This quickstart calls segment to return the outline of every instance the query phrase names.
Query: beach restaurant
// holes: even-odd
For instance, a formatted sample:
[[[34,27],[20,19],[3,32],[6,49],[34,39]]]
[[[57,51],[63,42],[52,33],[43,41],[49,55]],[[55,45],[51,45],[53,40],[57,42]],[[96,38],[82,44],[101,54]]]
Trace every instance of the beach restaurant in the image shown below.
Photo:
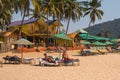
[[[61,31],[58,30],[64,29],[61,23],[59,24],[60,23],[56,20],[50,20],[46,21],[36,18],[34,19],[24,20],[23,22],[22,29],[22,35],[21,33],[22,38],[24,38],[34,43],[36,47],[37,46],[46,47],[47,40],[47,36],[49,40],[48,40],[50,44],[48,45],[51,46],[52,46],[54,41],[52,41],[54,40],[49,37],[56,34]],[[2,49],[4,52],[7,51],[11,50],[11,46],[13,43],[13,42],[17,40],[19,36],[19,28],[21,27],[21,23],[22,21],[14,21],[16,22],[12,22],[7,28],[6,31],[1,32],[0,35],[0,40],[4,42],[3,45],[4,47]],[[47,26],[48,28],[48,33],[47,30]]]

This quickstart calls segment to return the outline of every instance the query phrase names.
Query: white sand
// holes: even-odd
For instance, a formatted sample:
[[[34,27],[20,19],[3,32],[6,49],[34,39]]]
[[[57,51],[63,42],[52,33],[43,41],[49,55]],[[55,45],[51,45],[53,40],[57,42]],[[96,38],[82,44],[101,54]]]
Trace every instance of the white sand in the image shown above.
[[[80,66],[64,66],[52,67],[46,66],[42,67],[38,66],[34,66],[29,64],[4,64],[2,68],[0,68],[0,80],[120,80],[120,54],[115,54],[117,53],[104,55],[88,56],[76,56],[78,55],[76,51],[71,51],[69,55],[74,58],[79,58],[80,60]],[[43,57],[43,53],[45,52],[40,52],[42,53],[24,53],[24,57],[30,57],[35,58],[35,59],[37,62],[36,58],[41,57]],[[10,52],[8,53],[0,54],[0,59],[1,61],[2,57],[8,54],[11,55],[16,55],[20,56],[20,54],[15,53],[11,54]],[[60,54],[56,53],[49,53],[48,55],[58,56]],[[38,62],[35,63],[38,64]]]

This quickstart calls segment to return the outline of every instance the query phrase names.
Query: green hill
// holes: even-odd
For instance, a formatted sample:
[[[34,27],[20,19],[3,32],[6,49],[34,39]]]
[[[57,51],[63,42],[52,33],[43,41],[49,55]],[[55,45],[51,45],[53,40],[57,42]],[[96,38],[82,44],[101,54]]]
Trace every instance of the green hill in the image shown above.
[[[119,19],[115,19],[112,21],[105,22],[91,26],[91,27],[84,29],[87,31],[92,35],[96,35],[104,37],[116,38],[120,38],[120,17]]]

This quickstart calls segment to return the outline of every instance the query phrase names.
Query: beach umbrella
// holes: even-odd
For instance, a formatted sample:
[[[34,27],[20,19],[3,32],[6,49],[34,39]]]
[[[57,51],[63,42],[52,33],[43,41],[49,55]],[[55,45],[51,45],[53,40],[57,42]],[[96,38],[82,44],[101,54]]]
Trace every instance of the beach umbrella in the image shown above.
[[[107,44],[97,41],[91,44],[98,45],[105,45]]]
[[[75,32],[78,32],[88,34],[88,32],[83,29],[79,29]]]
[[[25,45],[31,45],[35,44],[23,38],[20,39],[14,42],[14,44]]]
[[[58,34],[51,36],[51,38],[58,39],[68,40],[72,40],[72,39],[68,37],[68,36],[63,33],[59,34]]]
[[[107,45],[112,45],[114,43],[107,41],[104,43]]]
[[[85,42],[81,42],[81,44],[86,44],[84,45],[91,44],[90,42],[86,41]]]
[[[22,48],[21,59],[23,59],[23,45],[31,45],[35,44],[23,38],[20,39],[14,42],[14,44],[22,45]]]

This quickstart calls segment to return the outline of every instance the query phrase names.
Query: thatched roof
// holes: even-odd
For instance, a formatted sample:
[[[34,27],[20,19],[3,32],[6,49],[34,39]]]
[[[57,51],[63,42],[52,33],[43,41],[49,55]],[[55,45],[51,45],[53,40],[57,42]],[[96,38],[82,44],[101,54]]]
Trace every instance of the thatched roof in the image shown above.
[[[78,35],[81,33],[86,33],[87,35],[88,32],[82,29],[80,29],[72,33],[68,34],[69,37],[73,39]]]
[[[74,33],[67,34],[70,38],[74,39],[77,34],[79,33],[77,32],[72,32]]]
[[[2,32],[0,32],[0,36],[2,37],[6,37],[17,31],[19,32],[18,28],[10,28],[9,30]],[[29,35],[27,33],[23,32],[21,33],[24,35]]]
[[[11,34],[17,30],[19,29],[16,28],[12,28],[14,29],[10,29],[6,31],[2,32],[0,32],[0,36],[3,37],[11,35]]]

